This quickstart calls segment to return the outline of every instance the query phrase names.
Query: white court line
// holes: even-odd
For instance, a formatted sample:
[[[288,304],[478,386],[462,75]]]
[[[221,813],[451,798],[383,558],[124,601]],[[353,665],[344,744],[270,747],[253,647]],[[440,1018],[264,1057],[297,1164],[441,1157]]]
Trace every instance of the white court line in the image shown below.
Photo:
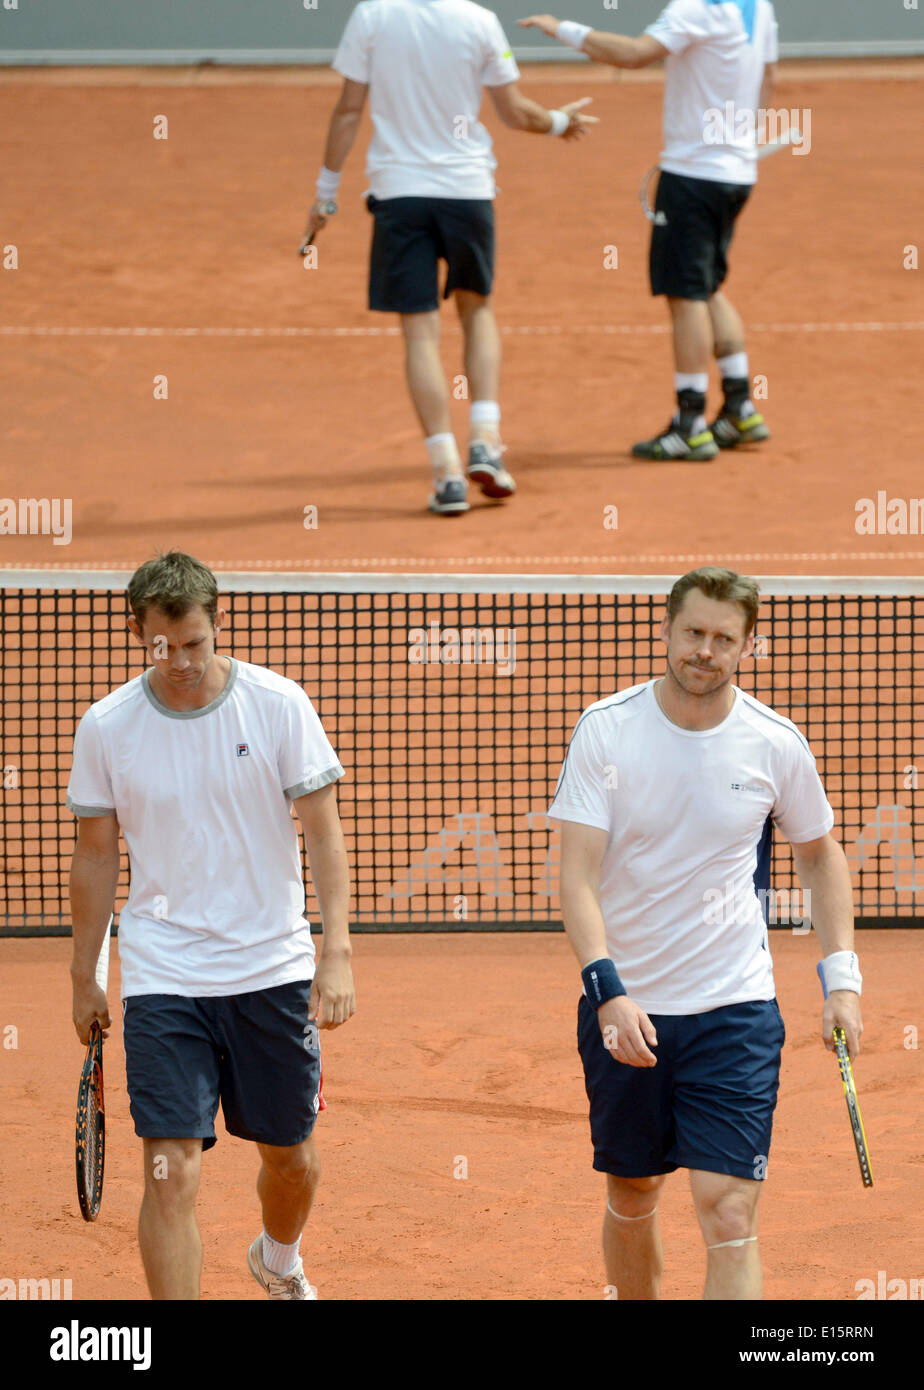
[[[208,338],[367,337],[400,336],[399,327],[193,327],[41,326],[0,325],[0,337],[204,337]],[[748,324],[747,332],[758,334],[924,332],[924,321],[909,322],[871,322]],[[588,336],[621,335],[661,335],[671,332],[670,325],[605,324],[601,325],[501,325],[501,333],[513,336]],[[458,325],[451,322],[446,326],[456,334],[461,331]]]
[[[768,552],[717,554],[710,552],[674,554],[533,556],[513,555],[496,556],[380,557],[321,558],[314,560],[302,556],[285,560],[204,560],[208,567],[217,572],[267,571],[340,573],[374,568],[384,573],[393,573],[396,567],[418,569],[425,566],[439,566],[441,574],[454,566],[497,565],[506,567],[524,565],[558,566],[595,564],[604,566],[615,573],[619,565],[700,564],[706,562],[719,565],[731,562],[758,562],[827,561],[852,563],[859,560],[874,560],[888,563],[901,560],[921,561],[924,556],[923,544],[921,550],[868,552]],[[135,560],[37,562],[33,561],[0,565],[0,583],[4,576],[23,571],[33,575],[40,572],[63,571],[67,572],[96,571],[131,574],[136,566]]]

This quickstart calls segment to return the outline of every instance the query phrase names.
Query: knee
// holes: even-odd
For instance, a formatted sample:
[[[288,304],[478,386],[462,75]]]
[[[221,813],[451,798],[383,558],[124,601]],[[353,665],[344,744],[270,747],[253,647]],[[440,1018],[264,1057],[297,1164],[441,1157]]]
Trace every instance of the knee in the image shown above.
[[[729,1241],[746,1239],[755,1234],[755,1205],[748,1195],[737,1192],[732,1192],[721,1195],[700,1211],[700,1221],[706,1246],[721,1244]]]
[[[320,1176],[320,1161],[316,1150],[311,1140],[303,1144],[284,1149],[263,1150],[262,1155],[264,1167],[274,1178],[292,1187],[300,1188],[316,1184]]]
[[[609,1212],[619,1217],[631,1219],[644,1216],[653,1211],[658,1204],[663,1178],[657,1176],[648,1178],[626,1179],[607,1175],[607,1204]]]
[[[194,1204],[198,1188],[201,1160],[201,1140],[190,1146],[149,1144],[145,1146],[145,1202],[154,1205],[164,1213],[173,1213],[190,1209]]]

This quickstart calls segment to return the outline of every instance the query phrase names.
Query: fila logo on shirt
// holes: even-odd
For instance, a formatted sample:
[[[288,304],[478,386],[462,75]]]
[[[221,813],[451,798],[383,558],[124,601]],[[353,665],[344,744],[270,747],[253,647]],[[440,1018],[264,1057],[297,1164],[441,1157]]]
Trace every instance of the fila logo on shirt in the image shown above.
[[[236,748],[237,756],[242,757],[249,756],[249,747],[247,743],[239,743]]]

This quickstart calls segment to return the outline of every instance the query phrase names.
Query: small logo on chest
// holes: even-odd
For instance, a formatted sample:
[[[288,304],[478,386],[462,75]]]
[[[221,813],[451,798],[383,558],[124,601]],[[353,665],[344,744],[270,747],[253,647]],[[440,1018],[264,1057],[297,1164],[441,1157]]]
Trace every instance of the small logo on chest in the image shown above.
[[[237,756],[240,757],[244,757],[249,756],[249,747],[247,743],[239,743],[236,748]]]
[[[747,792],[758,793],[764,789],[761,784],[752,784],[736,782],[730,783],[730,789],[735,792]]]

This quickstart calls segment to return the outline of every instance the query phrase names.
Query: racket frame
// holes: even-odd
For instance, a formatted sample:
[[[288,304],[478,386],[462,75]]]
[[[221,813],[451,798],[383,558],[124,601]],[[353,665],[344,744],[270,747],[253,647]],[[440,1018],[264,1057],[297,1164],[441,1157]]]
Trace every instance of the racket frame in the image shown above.
[[[837,1025],[833,1030],[834,1045],[845,1095],[863,1186],[873,1187],[873,1181],[869,1151],[864,1129],[844,1030]],[[820,961],[815,968],[821,983],[825,1000],[829,997],[822,964]]]
[[[102,1060],[102,1031],[98,1021],[94,1020],[90,1027],[87,1053],[82,1067],[78,1090],[75,1138],[75,1164],[78,1198],[82,1215],[85,1221],[92,1222],[98,1218],[102,1198],[105,1152],[105,1117]],[[89,1102],[91,1087],[96,1091],[96,1144],[97,1160],[96,1179],[91,1192],[88,1181],[87,1154],[89,1115]],[[110,915],[95,971],[96,984],[105,992],[107,988],[113,914]]]

